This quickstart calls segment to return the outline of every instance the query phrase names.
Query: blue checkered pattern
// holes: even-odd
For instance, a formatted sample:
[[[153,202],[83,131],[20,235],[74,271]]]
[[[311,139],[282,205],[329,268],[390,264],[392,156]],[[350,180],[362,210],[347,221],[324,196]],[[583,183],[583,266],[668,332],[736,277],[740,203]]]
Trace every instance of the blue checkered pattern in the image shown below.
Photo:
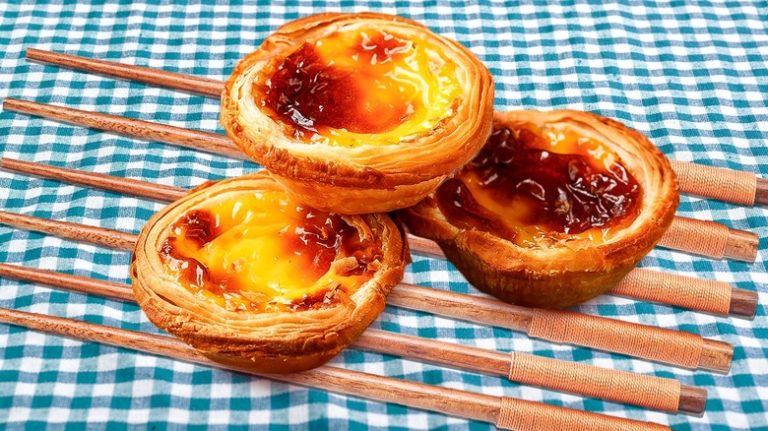
[[[621,1],[609,3],[520,4],[498,0],[409,3],[405,1],[345,1],[324,3],[318,1],[274,2],[231,6],[153,4],[127,1],[102,5],[15,2],[0,4],[0,97],[16,97],[160,121],[190,128],[218,130],[216,100],[24,62],[24,48],[37,47],[181,71],[223,79],[237,61],[280,24],[303,15],[328,10],[377,10],[411,17],[466,45],[488,65],[496,78],[496,108],[568,108],[594,111],[620,120],[648,134],[670,157],[768,174],[768,2]],[[286,385],[117,349],[0,325],[0,423],[11,429],[81,429],[87,424],[95,428],[124,429],[155,427],[306,429],[487,429],[491,426],[416,410]],[[695,332],[736,345],[733,371],[727,376],[685,371],[610,354],[529,340],[524,335],[389,307],[374,325],[388,330],[505,351],[516,350],[601,366],[674,378],[709,389],[710,400],[703,418],[671,415],[509,383],[500,379],[348,349],[332,362],[348,368],[490,394],[514,396],[598,412],[671,424],[675,430],[768,430],[768,347],[766,246],[763,240],[756,264],[715,261],[657,249],[641,263],[645,267],[730,282],[742,288],[760,291],[761,306],[754,321],[723,318],[606,296],[577,308],[584,312]],[[0,114],[0,155],[184,186],[254,170],[254,164],[153,143],[146,143],[5,112]],[[159,203],[1,172],[0,207],[13,211],[137,232]],[[0,261],[127,282],[129,254],[0,226]],[[156,331],[136,306],[14,281],[0,280],[0,305],[144,331]],[[702,219],[711,219],[767,236],[767,210],[684,197],[679,213]],[[441,260],[415,256],[405,281],[463,292],[474,292],[451,265]]]

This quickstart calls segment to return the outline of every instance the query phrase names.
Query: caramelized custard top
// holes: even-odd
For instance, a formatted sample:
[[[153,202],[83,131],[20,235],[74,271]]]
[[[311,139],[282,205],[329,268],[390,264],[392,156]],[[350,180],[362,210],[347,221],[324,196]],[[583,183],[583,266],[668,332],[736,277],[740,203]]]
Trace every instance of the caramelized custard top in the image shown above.
[[[451,114],[460,91],[456,76],[456,65],[435,48],[429,40],[421,37],[407,38],[382,30],[364,27],[351,30],[341,30],[312,42],[306,42],[286,57],[274,60],[265,67],[262,78],[254,81],[253,92],[255,102],[273,119],[284,125],[288,133],[305,142],[322,142],[334,145],[354,146],[363,144],[382,145],[399,143],[409,135],[430,130],[441,119]]]
[[[198,297],[212,301],[231,311],[264,311],[317,309],[347,301],[357,288],[372,277],[381,259],[380,244],[348,224],[343,217],[314,210],[294,203],[283,191],[245,192],[232,199],[218,201],[209,206],[191,210],[174,223],[159,252],[169,272],[177,277],[178,281]]]
[[[618,228],[631,223],[639,212],[642,192],[638,183],[614,152],[600,142],[582,136],[566,127],[537,127],[531,124],[520,123],[510,127],[496,128],[482,151],[461,172],[438,189],[437,200],[442,211],[453,224],[467,228],[476,228],[491,232],[523,246],[533,246],[543,241],[583,238],[598,242],[605,240]]]

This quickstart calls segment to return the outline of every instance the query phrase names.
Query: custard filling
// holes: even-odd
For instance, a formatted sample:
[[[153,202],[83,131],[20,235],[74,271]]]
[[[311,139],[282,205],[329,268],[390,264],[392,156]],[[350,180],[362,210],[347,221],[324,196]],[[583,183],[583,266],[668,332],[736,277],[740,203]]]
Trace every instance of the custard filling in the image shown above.
[[[618,155],[602,142],[582,136],[566,125],[548,125],[540,127],[527,123],[519,123],[511,126],[495,128],[484,149],[452,179],[446,182],[437,191],[437,201],[442,211],[453,224],[466,228],[475,228],[491,232],[521,246],[532,247],[563,241],[589,240],[594,243],[600,243],[608,240],[637,217],[641,206],[642,191],[637,181],[622,163]]]
[[[169,227],[169,234],[160,247],[159,253],[167,271],[198,298],[211,301],[228,310],[254,312],[317,309],[350,301],[350,297],[360,286],[371,278],[380,264],[381,255],[380,246],[371,233],[348,223],[344,217],[311,209],[298,204],[281,191],[251,191],[222,199],[189,211]]]
[[[457,79],[458,66],[443,53],[428,34],[404,37],[392,32],[364,26],[341,29],[317,40],[306,42],[286,57],[273,60],[262,69],[261,76],[254,81],[252,93],[256,104],[275,121],[283,125],[290,134],[304,142],[353,147],[361,145],[385,145],[398,144],[431,130],[443,119],[451,116],[460,102],[461,88]]]

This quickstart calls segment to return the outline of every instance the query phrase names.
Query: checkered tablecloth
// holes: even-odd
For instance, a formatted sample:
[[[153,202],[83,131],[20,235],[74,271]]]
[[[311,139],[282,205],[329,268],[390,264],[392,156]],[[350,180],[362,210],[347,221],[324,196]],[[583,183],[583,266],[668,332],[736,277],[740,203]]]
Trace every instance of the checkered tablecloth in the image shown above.
[[[15,97],[149,119],[196,129],[221,130],[217,122],[219,106],[216,100],[24,62],[26,47],[37,47],[222,78],[271,31],[284,22],[310,13],[331,10],[376,10],[411,17],[468,46],[496,75],[496,109],[565,108],[588,110],[619,119],[644,132],[671,158],[768,174],[768,1],[703,3],[636,1],[547,4],[463,0],[441,3],[410,4],[404,1],[274,2],[232,6],[148,4],[141,1],[102,5],[16,2],[0,4],[0,98]],[[83,343],[0,324],[0,425],[12,429],[80,429],[85,426],[114,429],[214,428],[401,429],[480,430],[492,426],[401,407],[282,384],[91,343]],[[761,305],[754,321],[723,318],[606,296],[579,307],[578,311],[693,332],[732,343],[736,348],[732,372],[725,376],[683,370],[585,349],[534,341],[521,334],[389,307],[373,327],[503,351],[515,350],[606,367],[675,378],[710,391],[706,414],[701,418],[671,415],[509,383],[500,379],[349,349],[333,360],[333,364],[352,369],[489,394],[511,396],[672,425],[675,430],[768,430],[768,347],[766,245],[764,240],[755,264],[708,260],[665,250],[655,250],[641,263],[644,267],[725,281],[760,293]],[[5,112],[0,114],[0,155],[184,186],[252,171],[255,164],[134,140]],[[136,232],[160,204],[149,201],[1,172],[0,207],[12,211]],[[0,226],[0,261],[126,282],[130,254]],[[136,306],[36,285],[0,279],[0,305],[142,331],[157,331]],[[701,219],[711,219],[767,236],[768,210],[683,197],[679,213]],[[404,281],[462,292],[474,292],[450,263],[415,255]]]

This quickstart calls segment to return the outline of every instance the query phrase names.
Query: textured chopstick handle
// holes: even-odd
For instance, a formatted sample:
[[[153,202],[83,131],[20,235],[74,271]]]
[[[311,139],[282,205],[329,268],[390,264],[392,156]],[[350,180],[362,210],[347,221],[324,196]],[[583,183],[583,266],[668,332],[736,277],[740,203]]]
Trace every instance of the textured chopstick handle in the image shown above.
[[[678,249],[682,247],[686,250],[702,255],[713,258],[720,259],[724,258],[728,239],[729,231],[728,227],[721,224],[698,220],[688,219],[682,222],[674,219],[675,229],[668,230],[666,235],[661,239],[658,245],[669,248]],[[706,231],[707,235],[699,235],[702,231]]]
[[[713,280],[693,278],[669,273],[665,273],[643,269],[637,269],[632,271],[613,288],[610,292],[614,294],[677,306],[690,309],[723,315],[728,315],[730,311],[732,288],[729,284]]]
[[[681,385],[677,380],[667,379],[567,362],[516,352],[512,352],[509,377],[513,381],[541,387],[545,386],[572,393],[578,393],[590,396],[662,411],[678,412],[680,403]]]
[[[615,417],[517,399],[501,397],[500,410],[496,425],[500,429],[519,431],[654,431],[671,430],[666,426],[658,424]]]
[[[673,222],[673,228],[669,229],[659,242],[659,246],[686,251],[708,257],[718,259],[728,258],[753,263],[757,256],[759,237],[752,232],[728,228],[724,225],[716,222],[699,220],[677,216]]]
[[[688,162],[670,161],[677,176],[680,189],[682,192],[704,197],[746,205],[754,205],[757,189],[757,178],[754,173],[722,168],[717,168]]]
[[[623,354],[691,369],[702,367],[715,371],[728,371],[732,357],[732,347],[727,346],[725,353],[720,352],[710,359],[709,353],[710,347],[701,336],[687,332],[671,330],[567,311],[535,310],[529,326],[528,335],[532,337],[555,342],[578,345]],[[725,343],[715,342],[720,348]]]

